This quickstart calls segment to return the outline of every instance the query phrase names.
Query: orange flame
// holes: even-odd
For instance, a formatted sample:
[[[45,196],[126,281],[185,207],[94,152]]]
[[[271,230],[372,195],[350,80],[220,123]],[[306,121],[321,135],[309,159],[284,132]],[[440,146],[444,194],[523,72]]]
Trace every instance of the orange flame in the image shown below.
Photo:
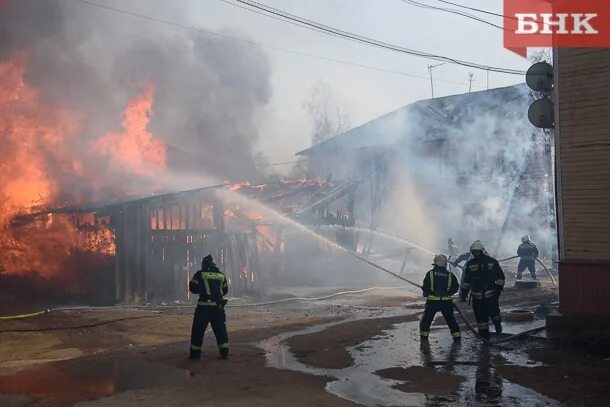
[[[101,153],[110,157],[118,164],[134,173],[142,175],[148,175],[153,171],[166,169],[166,145],[147,130],[152,114],[152,108],[154,101],[154,89],[152,85],[147,85],[142,93],[134,97],[128,104],[124,114],[121,133],[108,133],[94,143]]]
[[[59,193],[57,182],[47,174],[44,155],[50,150],[61,161],[70,166],[76,166],[80,164],[69,159],[66,144],[71,138],[75,137],[79,122],[74,115],[64,109],[41,106],[38,93],[24,82],[28,56],[23,52],[7,62],[0,62],[0,134],[2,138],[0,169],[0,220],[4,225],[10,216],[25,208],[54,201]]]

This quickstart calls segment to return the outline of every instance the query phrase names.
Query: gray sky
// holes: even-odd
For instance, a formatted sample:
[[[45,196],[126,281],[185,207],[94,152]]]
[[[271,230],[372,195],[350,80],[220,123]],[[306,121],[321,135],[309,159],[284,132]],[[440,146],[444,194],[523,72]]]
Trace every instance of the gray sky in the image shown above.
[[[265,116],[261,118],[261,131],[259,147],[273,161],[292,160],[295,152],[311,145],[311,125],[307,114],[302,105],[314,83],[321,79],[331,86],[335,101],[349,112],[352,125],[357,125],[412,102],[430,97],[430,83],[428,79],[421,79],[370,70],[265,48],[273,68],[272,79],[273,95]],[[489,65],[526,70],[529,64],[526,60],[504,49],[501,30],[460,16],[415,7],[398,0],[259,0],[266,4],[335,27],[406,47]],[[337,59],[423,76],[428,76],[427,66],[438,62],[378,49],[301,28],[226,4],[219,0],[177,0],[173,3],[188,12],[190,23],[199,27],[230,31],[233,36],[244,36],[261,43]],[[435,96],[444,96],[468,91],[468,72],[474,73],[473,91],[486,88],[486,72],[448,64],[434,69],[434,78],[463,83],[463,86],[435,81]],[[462,4],[502,13],[502,0],[456,0]],[[490,73],[490,87],[500,87],[522,82],[524,78],[518,76]],[[501,26],[501,18],[477,14]],[[430,5],[444,6],[435,0],[419,0]],[[129,2],[116,2],[122,6],[128,6]],[[147,13],[154,14],[154,10],[148,8]]]

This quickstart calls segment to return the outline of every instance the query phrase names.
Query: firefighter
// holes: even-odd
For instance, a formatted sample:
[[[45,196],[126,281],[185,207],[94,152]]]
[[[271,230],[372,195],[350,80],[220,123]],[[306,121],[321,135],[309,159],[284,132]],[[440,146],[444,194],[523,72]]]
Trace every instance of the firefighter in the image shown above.
[[[189,290],[194,294],[199,294],[199,298],[193,320],[191,335],[190,352],[189,359],[200,359],[204,335],[209,322],[216,338],[220,356],[224,359],[228,359],[229,354],[228,335],[226,325],[226,316],[224,308],[227,301],[222,297],[228,293],[228,286],[226,278],[216,265],[211,255],[206,255],[202,261],[202,268],[195,273],[189,284]]]
[[[459,282],[455,275],[447,269],[447,257],[442,254],[434,256],[433,267],[425,276],[422,288],[426,303],[424,313],[420,323],[420,335],[422,340],[427,340],[429,335],[431,325],[437,312],[441,312],[452,334],[454,340],[460,340],[461,336],[460,329],[455,319],[453,307],[453,295],[459,290]]]
[[[448,241],[448,246],[449,260],[451,260],[451,258],[457,257],[459,256],[458,249],[455,243],[453,238],[449,238]]]
[[[505,278],[504,273],[497,260],[487,254],[485,250],[482,242],[477,240],[471,245],[470,250],[473,258],[467,262],[464,268],[464,272],[460,298],[462,302],[466,301],[469,291],[472,301],[473,309],[478,326],[478,331],[481,337],[486,339],[490,339],[489,327],[489,318],[494,323],[496,333],[501,333],[502,329],[501,318],[499,306],[499,298],[505,283]]]
[[[535,262],[539,255],[539,252],[536,246],[530,239],[528,235],[524,235],[521,239],[521,243],[518,248],[517,254],[520,258],[517,270],[517,279],[521,280],[523,272],[527,267],[530,273],[533,280],[537,280]]]

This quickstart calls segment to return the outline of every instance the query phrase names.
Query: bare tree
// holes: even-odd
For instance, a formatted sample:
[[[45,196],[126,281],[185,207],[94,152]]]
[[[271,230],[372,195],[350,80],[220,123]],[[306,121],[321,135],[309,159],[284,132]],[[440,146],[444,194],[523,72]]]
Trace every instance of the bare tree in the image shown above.
[[[319,79],[311,88],[308,99],[303,103],[303,107],[309,114],[313,124],[312,145],[318,144],[326,140],[347,130],[351,124],[349,116],[345,108],[339,106],[333,98],[332,92],[329,84]]]
[[[528,57],[528,61],[533,64],[540,62],[547,62],[551,64],[553,63],[552,48],[537,48],[530,51],[530,53]]]

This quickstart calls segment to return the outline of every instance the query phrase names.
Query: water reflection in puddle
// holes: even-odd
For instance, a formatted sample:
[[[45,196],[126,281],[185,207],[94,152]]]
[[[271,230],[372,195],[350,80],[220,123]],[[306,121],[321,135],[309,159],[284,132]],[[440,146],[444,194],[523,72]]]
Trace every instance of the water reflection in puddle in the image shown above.
[[[454,345],[446,329],[433,329],[429,348],[420,346],[417,321],[398,324],[385,335],[374,338],[359,345],[348,349],[355,361],[353,366],[340,370],[313,368],[299,363],[288,349],[284,341],[293,335],[318,332],[337,323],[332,323],[274,337],[259,344],[267,352],[267,361],[270,366],[304,372],[309,374],[329,376],[337,379],[327,384],[326,390],[338,396],[367,406],[401,406],[474,405],[513,406],[519,404],[530,406],[541,406],[558,405],[560,404],[532,390],[505,380],[494,368],[495,363],[508,357],[504,350],[481,348],[480,343],[470,335],[466,335],[461,344]],[[392,388],[397,385],[404,385],[405,381],[385,379],[374,373],[392,367],[407,368],[415,366],[426,366],[433,372],[450,374],[460,377],[464,381],[456,380],[456,386],[449,394],[433,395],[418,389],[418,381],[424,388],[426,377],[416,379],[409,388],[416,390],[405,392]],[[521,364],[524,360],[511,354],[510,363]]]
[[[177,383],[189,377],[190,372],[173,366],[156,363],[137,358],[128,359],[100,360],[73,360],[56,362],[21,371],[14,375],[6,376],[0,376],[0,393],[24,394],[36,400],[44,400],[46,405],[69,405],[79,401],[94,399],[133,389],[147,388]]]

